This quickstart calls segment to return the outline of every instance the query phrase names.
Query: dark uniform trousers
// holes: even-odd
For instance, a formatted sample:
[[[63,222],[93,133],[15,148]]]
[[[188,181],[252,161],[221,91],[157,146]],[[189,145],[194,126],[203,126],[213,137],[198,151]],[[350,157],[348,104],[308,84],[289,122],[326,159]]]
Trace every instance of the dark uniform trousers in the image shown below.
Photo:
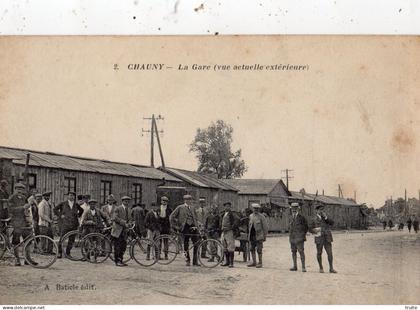
[[[193,243],[194,243],[193,252],[193,264],[197,264],[197,256],[198,248],[197,243],[199,239],[199,236],[195,230],[190,230],[193,226],[186,223],[182,232],[184,244],[184,249],[187,261],[190,262],[189,245],[190,238]]]

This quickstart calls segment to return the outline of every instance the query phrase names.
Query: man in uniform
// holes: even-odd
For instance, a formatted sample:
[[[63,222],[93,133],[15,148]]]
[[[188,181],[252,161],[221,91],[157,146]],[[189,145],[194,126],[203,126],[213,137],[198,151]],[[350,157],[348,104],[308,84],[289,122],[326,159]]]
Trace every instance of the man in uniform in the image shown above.
[[[32,234],[32,220],[30,214],[30,205],[26,203],[25,186],[21,183],[17,183],[15,186],[15,191],[9,198],[7,203],[8,207],[8,214],[11,218],[10,224],[13,228],[12,242],[13,246],[18,245],[21,241],[21,237],[24,239]],[[14,250],[15,262],[15,266],[21,266],[19,255],[19,248],[15,246]],[[26,260],[24,264],[28,264]]]
[[[181,232],[183,238],[184,248],[186,259],[186,265],[190,266],[189,242],[190,238],[194,244],[193,253],[193,266],[200,266],[197,258],[198,246],[196,245],[199,237],[197,228],[198,224],[197,217],[195,211],[192,206],[192,195],[183,195],[184,203],[176,207],[174,211],[171,213],[170,218],[171,227],[176,231]]]
[[[306,218],[300,214],[300,208],[299,204],[295,202],[291,204],[292,217],[291,217],[289,229],[289,239],[291,247],[292,254],[293,266],[289,271],[297,271],[297,250],[300,256],[302,267],[302,272],[306,272],[305,264],[304,243],[306,240],[306,234],[308,231],[308,226]]]
[[[53,222],[52,207],[49,201],[52,192],[48,191],[42,194],[43,200],[38,204],[39,220],[39,231],[41,235],[45,235],[53,239],[53,233],[52,226]],[[52,253],[53,245],[49,242],[46,244],[41,244],[42,250],[47,253]]]
[[[83,210],[75,201],[76,193],[71,191],[68,194],[68,199],[54,207],[54,214],[58,217],[58,221],[60,237],[58,248],[59,251],[58,258],[62,258],[62,239],[65,234],[71,231],[78,229],[79,223],[79,218],[83,215]],[[69,238],[66,250],[66,255],[69,256],[75,240],[75,236],[73,235]]]
[[[253,212],[250,216],[249,223],[249,236],[248,238],[250,242],[250,248],[252,260],[252,263],[247,266],[250,267],[262,268],[262,257],[263,241],[265,243],[268,232],[268,225],[266,217],[260,212],[261,208],[260,204],[256,203],[252,203],[251,208],[252,206]],[[258,263],[256,263],[256,251],[258,254]]]
[[[320,273],[324,272],[322,261],[322,252],[324,247],[327,254],[329,264],[330,273],[337,273],[333,267],[333,261],[332,244],[333,240],[331,230],[332,225],[334,224],[334,221],[328,217],[324,210],[324,205],[320,203],[315,206],[316,214],[312,222],[310,232],[315,235],[315,242],[317,250],[317,257],[319,268]]]
[[[235,240],[235,232],[238,228],[239,224],[239,220],[232,211],[232,205],[229,201],[223,204],[225,212],[222,218],[221,229],[222,233],[221,238],[223,246],[225,250],[225,261],[221,266],[227,266],[230,268],[234,268],[234,262]]]
[[[107,204],[102,206],[101,208],[100,208],[102,212],[106,213],[109,218],[112,218],[112,214],[116,207],[116,202],[115,198],[113,194],[110,194],[107,198]]]
[[[161,204],[158,213],[159,220],[160,234],[170,234],[170,215],[172,211],[168,206],[169,200],[166,196],[162,196],[161,199]],[[160,244],[160,251],[162,251],[162,247],[163,245],[164,259],[167,260],[168,258],[168,240],[169,239],[165,238],[163,240],[163,244]]]
[[[131,222],[131,212],[129,209],[129,203],[131,198],[127,196],[123,196],[121,199],[122,201],[122,205],[116,207],[112,216],[112,227],[111,236],[113,237],[114,245],[114,250],[115,262],[116,266],[123,267],[128,265],[123,262],[123,257],[126,250],[127,244],[127,229],[129,226],[129,222]]]

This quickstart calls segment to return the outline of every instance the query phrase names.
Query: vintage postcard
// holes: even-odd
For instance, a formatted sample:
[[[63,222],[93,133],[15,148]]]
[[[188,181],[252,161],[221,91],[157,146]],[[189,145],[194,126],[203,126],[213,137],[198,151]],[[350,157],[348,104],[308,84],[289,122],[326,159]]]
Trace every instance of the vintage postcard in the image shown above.
[[[0,175],[1,182],[0,281],[0,305],[142,304],[261,305],[347,305],[420,305],[420,238],[419,229],[420,207],[420,61],[420,39],[416,36],[212,36],[12,36],[0,38]]]

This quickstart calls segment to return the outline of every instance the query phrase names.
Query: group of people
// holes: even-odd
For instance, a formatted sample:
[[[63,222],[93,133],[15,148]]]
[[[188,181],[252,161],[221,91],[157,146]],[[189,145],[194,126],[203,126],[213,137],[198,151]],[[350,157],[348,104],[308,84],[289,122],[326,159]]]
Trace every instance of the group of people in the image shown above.
[[[407,222],[406,222],[409,233],[411,233],[411,229],[413,229],[415,233],[418,233],[419,229],[419,221],[417,217],[417,216],[412,217],[414,218],[410,217],[408,218]],[[386,230],[387,226],[388,227],[390,231],[394,226],[394,224],[390,218],[387,222],[385,219],[382,223],[383,225],[383,230]],[[404,229],[404,223],[405,222],[401,221],[400,222],[398,225],[398,230],[401,231]]]
[[[11,217],[11,224],[14,228],[12,244],[19,244],[21,237],[25,238],[32,233],[46,235],[53,238],[53,220],[55,215],[58,220],[58,233],[60,237],[58,258],[62,257],[63,248],[61,243],[64,235],[73,230],[80,230],[83,236],[92,232],[101,232],[103,228],[110,226],[116,266],[124,266],[123,257],[126,250],[129,227],[134,226],[135,233],[139,236],[154,240],[162,234],[174,233],[179,235],[183,241],[184,251],[187,265],[199,266],[198,257],[198,238],[208,238],[220,240],[223,245],[224,266],[234,268],[235,241],[241,233],[246,235],[245,240],[250,246],[251,261],[247,266],[259,268],[263,267],[263,244],[267,237],[268,227],[266,216],[261,211],[261,205],[253,202],[250,208],[243,210],[242,217],[232,210],[232,202],[225,202],[222,209],[215,204],[208,206],[205,198],[200,198],[198,207],[194,207],[192,195],[183,195],[184,202],[172,210],[169,206],[169,199],[165,196],[161,197],[159,205],[153,205],[147,211],[144,204],[136,204],[130,207],[130,196],[122,196],[120,206],[112,194],[107,197],[105,205],[98,207],[98,201],[87,195],[76,196],[75,192],[68,192],[66,200],[53,207],[50,201],[51,192],[35,193],[28,198],[23,183],[15,183],[13,194],[9,196],[6,190],[7,182],[3,180],[0,187],[0,197],[2,204],[0,211],[0,218]],[[317,215],[309,224],[302,214],[298,203],[291,203],[292,214],[289,231],[293,265],[291,271],[297,271],[297,253],[299,252],[303,272],[306,272],[304,246],[308,232],[314,233],[320,272],[323,272],[322,252],[324,248],[328,258],[330,273],[336,273],[333,267],[332,240],[331,228],[334,222],[326,215],[322,204],[316,205]],[[202,257],[212,261],[219,259],[216,249],[207,249],[203,248],[201,252]],[[75,236],[69,238],[65,248],[65,256],[71,256]],[[162,260],[168,259],[168,248],[167,239],[164,239]],[[192,263],[189,251],[190,239],[193,243]],[[45,251],[52,251],[52,246],[47,244]],[[21,265],[18,258],[15,265]]]

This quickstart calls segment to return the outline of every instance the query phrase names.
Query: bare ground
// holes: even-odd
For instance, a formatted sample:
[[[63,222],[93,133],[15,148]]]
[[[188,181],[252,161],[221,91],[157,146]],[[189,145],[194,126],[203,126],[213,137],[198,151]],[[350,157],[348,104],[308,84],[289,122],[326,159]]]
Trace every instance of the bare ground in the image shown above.
[[[73,262],[63,259],[58,261],[50,268],[46,270],[34,269],[28,266],[14,267],[3,263],[0,267],[0,304],[420,304],[420,234],[394,231],[335,233],[333,246],[335,264],[338,274],[318,274],[314,238],[309,236],[305,246],[307,261],[307,273],[289,271],[291,258],[287,236],[270,237],[264,245],[264,269],[247,268],[236,254],[235,268],[229,269],[222,267],[211,269],[196,267],[186,267],[180,257],[169,266],[156,265],[150,268],[144,268],[131,261],[127,268],[115,267],[110,260],[98,265],[81,262]],[[57,284],[76,284],[79,290],[63,291],[56,290]],[[81,291],[81,285],[94,284],[94,289]],[[324,268],[328,265],[324,252]]]

